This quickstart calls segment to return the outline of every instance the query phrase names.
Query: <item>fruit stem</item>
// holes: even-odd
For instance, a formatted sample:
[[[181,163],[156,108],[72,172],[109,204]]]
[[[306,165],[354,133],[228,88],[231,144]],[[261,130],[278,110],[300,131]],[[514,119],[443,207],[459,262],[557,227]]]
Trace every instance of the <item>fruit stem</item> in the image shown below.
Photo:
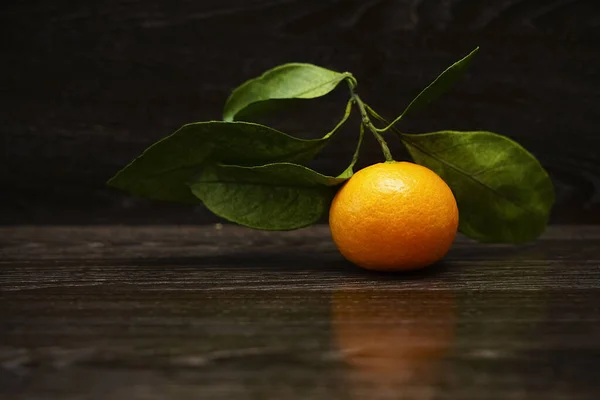
[[[366,110],[367,108],[368,113],[375,117],[378,120],[383,123],[387,125],[386,128],[377,130],[381,133],[385,133],[384,132],[391,128],[391,130],[392,130],[402,138],[403,136],[402,132],[397,128],[396,128],[395,124],[399,119],[396,120],[391,123],[379,114],[367,104],[365,106]]]
[[[354,93],[354,89],[355,89],[358,83],[356,79],[351,73],[347,72],[344,73],[345,77],[346,78],[344,78],[347,82],[350,88],[351,93]]]
[[[366,127],[372,132],[376,139],[379,143],[383,153],[386,160],[386,162],[393,162],[395,161],[386,142],[380,133],[375,129],[373,125],[369,122]]]
[[[352,95],[352,99],[358,107],[362,118],[362,125],[369,129],[379,143],[387,163],[388,162],[394,162],[394,160],[387,144],[383,137],[373,125],[366,110],[364,102],[360,98],[354,91],[354,87],[351,85],[350,87]]]

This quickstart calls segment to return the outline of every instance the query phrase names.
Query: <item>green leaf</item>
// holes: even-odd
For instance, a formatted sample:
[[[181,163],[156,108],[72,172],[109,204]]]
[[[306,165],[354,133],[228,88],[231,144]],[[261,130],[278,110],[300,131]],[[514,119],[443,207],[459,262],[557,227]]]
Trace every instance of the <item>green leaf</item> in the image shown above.
[[[442,131],[415,135],[401,134],[401,138],[416,162],[430,168],[443,178],[453,191],[458,204],[460,215],[460,231],[471,238],[485,242],[522,243],[530,241],[538,237],[545,229],[554,200],[554,191],[550,178],[536,158],[517,143],[504,136],[488,132],[479,131],[471,132]]]
[[[261,112],[270,107],[273,102],[285,99],[309,99],[323,96],[330,92],[342,81],[347,78],[353,79],[350,73],[340,73],[310,64],[298,63],[291,63],[279,66],[267,71],[260,76],[246,82],[234,90],[226,102],[223,115],[223,121],[230,121],[237,120],[256,112]]]
[[[268,230],[292,230],[310,225],[318,221],[328,210],[335,191],[330,187],[345,181],[344,179],[325,176],[306,167],[290,163],[274,163],[260,166],[250,167],[213,164],[204,168],[201,174],[190,186],[193,194],[199,198],[210,211],[232,222],[253,228]]]
[[[191,193],[187,184],[202,165],[208,160],[239,165],[257,165],[272,162],[285,161],[302,163],[311,160],[326,144],[333,135],[348,118],[351,110],[347,107],[345,116],[332,131],[322,138],[308,140],[296,138],[266,126],[252,123],[215,121],[194,123],[185,125],[173,134],[152,145],[137,158],[108,181],[109,185],[129,192],[136,195],[161,200],[194,203],[199,201]]]
[[[422,91],[420,93],[406,108],[401,115],[381,131],[385,131],[411,112],[415,111],[424,107],[448,91],[454,84],[464,73],[467,69],[472,59],[478,51],[480,47],[477,47],[465,57],[449,67]]]

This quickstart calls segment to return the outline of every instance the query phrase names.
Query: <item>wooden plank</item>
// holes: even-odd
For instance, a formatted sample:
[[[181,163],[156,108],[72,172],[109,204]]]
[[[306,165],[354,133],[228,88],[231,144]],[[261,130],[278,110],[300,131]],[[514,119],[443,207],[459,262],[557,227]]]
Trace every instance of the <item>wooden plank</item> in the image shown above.
[[[203,208],[154,203],[120,194],[103,186],[106,179],[152,143],[187,122],[219,118],[222,105],[232,87],[276,64],[292,61],[305,61],[355,73],[360,81],[361,96],[387,116],[397,115],[412,97],[441,70],[478,44],[482,50],[468,75],[452,93],[401,126],[407,132],[443,129],[486,129],[509,135],[535,153],[548,168],[557,187],[557,206],[551,221],[566,223],[600,223],[599,181],[600,169],[596,150],[599,146],[600,54],[597,50],[600,39],[599,2],[592,0],[535,1],[531,0],[484,2],[473,0],[367,1],[241,0],[189,2],[176,6],[166,0],[132,1],[105,0],[101,3],[58,1],[51,2],[5,1],[0,10],[0,25],[4,29],[2,72],[0,76],[0,124],[3,134],[0,147],[4,168],[0,169],[0,223],[111,223],[122,221],[140,223],[204,223],[218,221]],[[344,105],[343,90],[295,113],[270,120],[279,128],[304,137],[314,137],[334,125]],[[325,173],[339,172],[353,150],[355,130],[350,130],[313,165]],[[372,140],[360,161],[365,165],[382,159]],[[404,153],[397,142],[392,148],[399,159]]]
[[[0,228],[0,257],[4,279],[4,290],[24,290],[65,286],[71,287],[122,284],[126,286],[139,284],[141,290],[200,288],[204,290],[237,290],[240,284],[253,290],[329,290],[337,280],[348,280],[362,287],[425,289],[450,286],[460,289],[487,290],[539,290],[547,288],[600,289],[599,250],[600,228],[595,226],[584,227],[552,226],[538,242],[520,246],[479,244],[460,236],[445,260],[431,270],[409,275],[409,279],[390,279],[387,274],[366,273],[342,259],[331,240],[327,226],[320,225],[296,231],[282,232],[257,231],[232,225],[194,227],[190,226],[12,227]]]
[[[537,243],[521,246],[480,245],[460,237],[444,262],[423,272],[408,274],[380,274],[363,272],[341,259],[333,247],[326,225],[290,232],[259,232],[233,226],[211,227],[170,226],[154,227],[25,227],[0,228],[0,397],[9,399],[244,399],[419,398],[474,399],[594,399],[600,392],[597,376],[600,327],[600,268],[599,227],[552,227]]]

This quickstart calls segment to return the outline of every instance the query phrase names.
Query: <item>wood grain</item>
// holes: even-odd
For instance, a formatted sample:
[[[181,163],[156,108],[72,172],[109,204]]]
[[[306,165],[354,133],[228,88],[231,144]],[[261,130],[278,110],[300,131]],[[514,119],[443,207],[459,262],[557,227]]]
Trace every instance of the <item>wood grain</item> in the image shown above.
[[[557,188],[558,199],[552,222],[600,223],[600,168],[598,158],[600,115],[600,3],[594,0],[505,0],[489,2],[470,0],[370,0],[366,1],[242,0],[187,2],[105,0],[101,2],[37,1],[5,1],[0,8],[3,61],[0,76],[0,151],[4,168],[0,169],[0,223],[107,223],[118,221],[141,223],[200,223],[217,221],[203,208],[154,203],[107,189],[103,182],[150,144],[187,122],[217,118],[231,88],[280,62],[304,61],[355,73],[359,80],[362,97],[388,117],[396,115],[419,90],[448,65],[479,44],[482,49],[469,73],[455,90],[427,110],[406,121],[402,128],[411,133],[442,129],[487,129],[511,136],[536,154],[549,170]],[[341,91],[293,113],[269,120],[279,128],[304,137],[315,137],[334,125],[343,108],[345,92]],[[324,172],[337,172],[351,155],[353,141],[344,136],[312,165]],[[362,159],[363,165],[382,159],[372,140]],[[397,142],[393,149],[399,158],[404,154]]]
[[[521,246],[480,245],[460,237],[444,262],[416,274],[380,274],[363,272],[343,260],[333,247],[326,225],[286,233],[258,232],[232,226],[215,227],[167,226],[38,227],[0,227],[0,398],[15,399],[248,399],[396,399],[402,396],[418,399],[596,399],[600,391],[598,380],[600,320],[600,254],[597,246],[600,227],[553,226],[537,243]]]

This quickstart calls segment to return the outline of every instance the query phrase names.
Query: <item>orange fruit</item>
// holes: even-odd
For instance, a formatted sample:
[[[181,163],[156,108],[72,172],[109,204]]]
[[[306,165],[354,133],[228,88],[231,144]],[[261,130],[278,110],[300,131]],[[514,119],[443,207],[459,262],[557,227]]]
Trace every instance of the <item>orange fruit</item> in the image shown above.
[[[458,208],[451,190],[439,176],[428,168],[408,162],[387,162],[372,165],[359,171],[345,183],[335,196],[330,209],[329,222],[333,240],[343,256],[353,263],[366,269],[386,271],[409,270],[425,267],[441,259],[451,247],[458,228]]]

